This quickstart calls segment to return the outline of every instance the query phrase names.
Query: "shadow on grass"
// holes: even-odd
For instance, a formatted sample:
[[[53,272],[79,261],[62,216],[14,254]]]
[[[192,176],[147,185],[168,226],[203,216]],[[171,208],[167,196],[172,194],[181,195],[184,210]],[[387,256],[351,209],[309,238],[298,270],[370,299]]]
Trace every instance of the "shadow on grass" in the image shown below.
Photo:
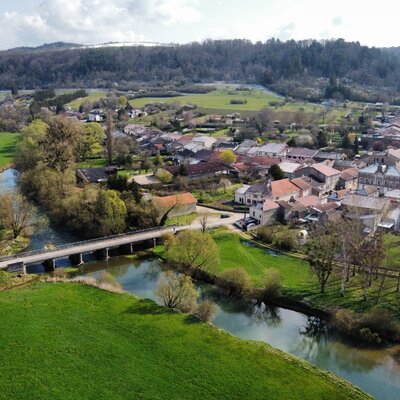
[[[173,311],[165,307],[158,305],[152,300],[148,299],[144,299],[134,303],[124,310],[124,313],[130,314],[145,315],[156,315],[173,313]]]
[[[184,323],[187,324],[198,324],[200,322],[198,318],[194,316],[189,314],[190,315],[187,315],[184,319]]]

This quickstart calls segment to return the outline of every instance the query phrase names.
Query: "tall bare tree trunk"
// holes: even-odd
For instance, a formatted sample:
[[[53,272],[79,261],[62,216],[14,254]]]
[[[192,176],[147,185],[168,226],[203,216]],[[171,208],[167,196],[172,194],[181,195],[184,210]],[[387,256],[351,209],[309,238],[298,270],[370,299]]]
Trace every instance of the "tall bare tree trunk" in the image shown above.
[[[108,164],[111,165],[113,161],[114,145],[114,139],[113,135],[114,127],[113,116],[113,112],[109,109],[107,112],[107,125],[106,129],[107,147],[107,152]]]

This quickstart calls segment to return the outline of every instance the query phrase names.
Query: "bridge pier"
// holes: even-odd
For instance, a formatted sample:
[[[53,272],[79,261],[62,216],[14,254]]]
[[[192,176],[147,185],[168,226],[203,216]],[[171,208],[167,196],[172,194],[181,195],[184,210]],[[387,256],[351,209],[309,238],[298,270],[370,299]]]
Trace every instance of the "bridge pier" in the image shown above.
[[[42,263],[46,272],[54,272],[56,268],[56,266],[55,259],[48,259],[50,260],[46,260]]]
[[[12,273],[16,273],[25,275],[26,273],[26,266],[23,262],[19,262],[17,263],[11,264],[7,266],[6,271],[7,272]]]
[[[121,247],[121,252],[124,254],[130,254],[134,253],[133,243],[129,243],[124,245]]]
[[[106,248],[98,250],[95,253],[96,257],[100,258],[104,260],[108,260],[110,258],[109,253],[109,248]]]
[[[79,254],[74,254],[69,256],[69,259],[74,266],[78,267],[84,264],[83,255],[82,253],[77,253]]]

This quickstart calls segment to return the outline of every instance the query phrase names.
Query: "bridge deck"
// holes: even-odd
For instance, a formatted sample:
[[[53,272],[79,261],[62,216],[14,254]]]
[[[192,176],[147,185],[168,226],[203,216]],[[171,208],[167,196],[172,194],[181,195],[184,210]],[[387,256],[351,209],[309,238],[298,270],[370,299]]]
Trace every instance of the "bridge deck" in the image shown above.
[[[164,234],[182,230],[184,227],[175,227],[168,227],[129,233],[124,235],[120,235],[104,238],[82,242],[74,243],[70,245],[60,246],[57,249],[49,251],[36,251],[18,254],[14,256],[0,258],[0,269],[5,269],[11,264],[22,263],[26,265],[43,262],[47,260],[63,258],[78,254],[90,253],[99,250],[121,246],[127,244],[136,243],[161,237]]]
[[[40,263],[49,260],[69,257],[73,255],[89,253],[100,250],[122,246],[128,244],[138,243],[147,240],[158,238],[167,233],[172,233],[190,229],[201,229],[200,223],[193,223],[195,224],[183,226],[172,226],[159,228],[155,228],[97,239],[60,246],[56,249],[51,251],[41,250],[23,253],[7,257],[0,258],[0,270],[5,269],[12,264],[21,263],[25,265]],[[240,218],[233,213],[230,218],[225,220],[216,220],[208,224],[208,228],[212,228],[230,225]]]

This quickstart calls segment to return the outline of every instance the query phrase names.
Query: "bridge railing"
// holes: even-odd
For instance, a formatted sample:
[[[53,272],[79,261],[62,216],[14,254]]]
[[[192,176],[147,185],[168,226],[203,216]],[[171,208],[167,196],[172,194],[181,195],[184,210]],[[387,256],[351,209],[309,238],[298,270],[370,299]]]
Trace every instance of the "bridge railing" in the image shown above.
[[[7,261],[23,257],[46,253],[52,253],[50,252],[66,249],[88,244],[103,242],[101,241],[127,237],[139,234],[148,233],[156,231],[161,231],[173,229],[177,227],[177,225],[170,225],[168,226],[151,228],[133,231],[125,233],[118,234],[105,237],[98,238],[61,245],[56,246],[54,249],[48,250],[43,249],[24,252],[18,253],[13,255],[0,258],[0,262]]]

